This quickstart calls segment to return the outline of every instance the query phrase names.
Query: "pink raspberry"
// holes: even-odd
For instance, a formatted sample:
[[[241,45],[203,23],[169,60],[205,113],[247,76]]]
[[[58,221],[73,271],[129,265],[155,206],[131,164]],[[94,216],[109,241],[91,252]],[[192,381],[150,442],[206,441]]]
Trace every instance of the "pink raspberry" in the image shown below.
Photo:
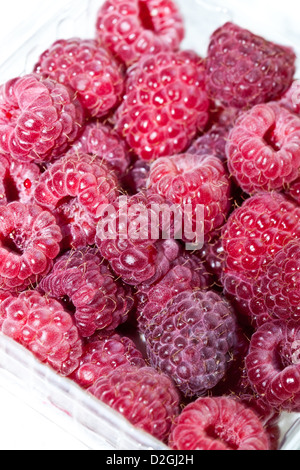
[[[249,352],[246,358],[246,367],[249,380],[255,392],[268,404],[279,410],[283,410],[300,412],[300,364],[299,357],[300,333],[299,326],[296,322],[290,321],[275,320],[266,323],[258,328],[251,338]]]
[[[108,217],[101,217],[97,225],[96,244],[101,254],[110,264],[115,274],[119,276],[125,283],[136,286],[145,283],[149,285],[157,281],[169,270],[170,264],[178,255],[180,251],[179,243],[172,239],[160,239],[161,233],[160,228],[161,206],[165,201],[157,195],[142,192],[129,197],[121,197],[108,208]]]
[[[204,235],[206,240],[210,238],[214,231],[221,227],[225,222],[230,206],[230,181],[225,168],[221,161],[216,156],[202,155],[179,154],[168,158],[161,158],[154,162],[151,166],[148,183],[148,186],[151,190],[164,197],[169,204],[177,206],[182,213],[182,221],[184,221],[184,215],[187,205],[191,206],[192,211],[190,224],[184,225],[183,236],[183,240],[190,242],[194,242],[196,231],[200,229],[197,226],[197,205],[203,205],[204,215]]]
[[[244,29],[232,23],[226,23],[212,34],[208,50],[206,63],[207,79],[207,87],[209,96],[224,107],[249,108],[255,105],[280,98],[290,86],[294,77],[296,56],[291,48],[275,44]]]
[[[117,368],[108,375],[99,378],[93,386],[88,389],[95,397],[105,403],[113,409],[121,414],[132,424],[136,427],[145,431],[162,441],[167,441],[171,426],[173,421],[180,412],[180,397],[176,388],[171,380],[166,376],[156,371],[150,367],[137,367],[126,365]]]
[[[212,286],[212,279],[210,275],[203,264],[196,255],[184,253],[179,255],[171,264],[168,272],[157,282],[149,286],[142,284],[139,286],[137,294],[138,301],[137,310],[137,318],[139,331],[143,332],[148,324],[152,322],[153,318],[162,311],[165,306],[179,293],[192,290],[206,290]]]
[[[55,215],[63,233],[64,245],[68,248],[80,248],[94,244],[98,217],[98,212],[103,205],[111,203],[116,199],[119,193],[119,185],[118,178],[108,165],[99,157],[91,155],[71,152],[49,166],[47,170],[43,173],[35,190],[35,199],[36,203],[48,209]]]
[[[10,159],[0,154],[0,204],[6,204],[14,201],[18,201],[25,204],[34,202],[33,194],[38,181],[40,177],[41,171],[38,165],[32,162],[19,162],[16,160]]]
[[[230,297],[241,313],[251,318],[255,317],[250,307],[250,302],[254,296],[254,285],[277,253],[290,242],[300,238],[300,208],[281,194],[274,192],[269,193],[260,193],[247,199],[242,205],[233,211],[223,229],[222,238],[224,253],[224,266],[222,281],[225,291]]]
[[[36,162],[49,161],[59,157],[79,135],[84,119],[82,107],[71,90],[52,79],[34,74],[30,74],[9,81],[0,87],[0,152],[10,156],[19,161],[27,162],[32,161]]]
[[[80,137],[73,145],[70,151],[71,152],[91,154],[100,158],[110,164],[119,177],[123,176],[130,164],[130,159],[129,150],[123,140],[112,128],[97,121],[91,121],[86,124]]]
[[[114,277],[111,271],[100,255],[97,248],[89,248],[68,252],[58,258],[57,259],[51,272],[47,276],[43,278],[39,285],[39,289],[47,295],[53,297],[59,301],[66,302],[65,306],[71,311],[75,311],[75,322],[82,337],[88,337],[94,334],[98,330],[112,331],[127,320],[128,314],[133,304],[130,287],[125,287],[118,281]]]
[[[8,204],[0,206],[0,281],[1,289],[13,291],[18,291],[25,290],[28,286],[36,284],[44,275],[48,273],[52,266],[53,260],[60,253],[60,244],[62,237],[60,229],[56,222],[55,217],[48,211],[34,204],[25,204],[17,201]]]
[[[136,367],[145,367],[146,364],[141,353],[130,338],[116,333],[105,337],[94,338],[84,345],[82,356],[80,360],[80,365],[74,373],[72,379],[85,389],[95,384],[97,380],[107,375],[119,367],[124,365],[128,365]]]
[[[229,135],[226,150],[228,161],[228,167],[238,184],[246,193],[250,194],[260,191],[280,190],[296,180],[299,174],[300,164],[300,118],[291,113],[274,102],[255,106],[238,118],[233,129]]]
[[[95,117],[99,118],[105,116],[119,104],[120,98],[123,91],[123,87],[124,79],[120,67],[107,50],[99,46],[97,40],[73,38],[65,40],[63,39],[57,41],[48,48],[40,57],[34,68],[34,72],[51,78],[69,87],[75,92],[78,99],[89,117]]]
[[[183,151],[190,145],[198,130],[202,132],[208,120],[208,114],[209,102],[205,88],[205,74],[203,60],[192,51],[181,51],[176,53],[170,52],[143,56],[139,62],[129,69],[126,80],[124,98],[114,117],[117,130],[121,136],[125,138],[130,148],[143,160],[152,161],[158,158],[174,155]]]
[[[186,406],[172,426],[169,442],[169,446],[175,450],[240,450],[255,451],[259,450],[264,451],[269,449],[268,437],[258,417],[251,409],[229,397],[202,397]]]
[[[225,375],[230,359],[230,353],[236,339],[236,318],[228,302],[218,294],[212,291],[186,290],[171,299],[147,324],[144,332],[147,348],[147,352],[151,366],[163,372],[172,378],[181,392],[187,396],[199,396],[205,394],[216,385]]]
[[[20,293],[18,297],[12,295],[0,303],[0,327],[2,332],[16,341],[31,351],[40,361],[49,365],[57,372],[61,375],[68,376],[78,367],[80,358],[82,354],[82,342],[79,336],[77,329],[74,325],[71,315],[64,310],[60,303],[54,300],[42,295],[35,291],[28,291]]]
[[[96,27],[96,35],[102,45],[108,49],[117,58],[128,66],[146,54],[153,55],[166,50],[177,50],[184,36],[184,26],[183,19],[174,0],[134,0],[130,2],[123,0],[107,0],[101,7],[98,12]]]

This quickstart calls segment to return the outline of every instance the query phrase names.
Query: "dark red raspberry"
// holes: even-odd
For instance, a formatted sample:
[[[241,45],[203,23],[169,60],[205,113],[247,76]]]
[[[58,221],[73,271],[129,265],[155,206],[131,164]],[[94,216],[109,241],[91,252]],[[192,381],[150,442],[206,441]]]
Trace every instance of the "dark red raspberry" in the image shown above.
[[[125,365],[119,367],[108,375],[99,378],[93,386],[88,389],[94,396],[109,406],[123,415],[133,425],[149,433],[161,441],[166,441],[168,437],[172,423],[180,411],[179,405],[180,399],[178,392],[172,381],[166,376],[156,371],[150,367],[137,367]]]
[[[152,322],[154,317],[161,312],[168,302],[172,300],[179,293],[192,290],[205,290],[211,287],[212,283],[212,279],[210,275],[207,271],[204,265],[197,256],[193,254],[184,253],[179,255],[171,264],[169,271],[165,274],[163,278],[153,285],[147,286],[145,283],[140,285],[136,296],[138,299],[137,313],[138,327],[142,333],[145,329],[147,324]]]
[[[98,330],[112,331],[128,319],[128,313],[133,305],[133,301],[129,287],[125,287],[118,281],[114,277],[110,269],[98,252],[97,248],[86,248],[80,250],[67,252],[56,260],[53,269],[50,274],[43,279],[39,285],[39,289],[45,294],[63,302],[65,302],[65,306],[72,311],[75,310],[75,321],[81,336],[86,337],[92,336]]]
[[[85,126],[83,132],[78,140],[74,144],[69,152],[76,152],[90,154],[97,156],[109,163],[116,172],[119,177],[123,176],[130,164],[130,158],[129,151],[125,143],[116,132],[114,132],[112,128],[107,125],[105,125],[98,121],[89,121]]]
[[[165,216],[162,210],[166,205],[162,206],[164,200],[159,196],[141,192],[130,197],[122,196],[107,209],[108,215],[100,218],[97,227],[96,243],[102,256],[108,261],[113,270],[125,283],[136,286],[145,283],[149,285],[159,280],[169,270],[171,262],[178,257],[180,250],[179,242],[172,239],[161,239],[160,220]]]
[[[64,245],[68,248],[80,248],[94,244],[98,217],[98,212],[103,205],[111,203],[116,199],[119,193],[119,183],[116,175],[105,161],[99,157],[91,155],[71,152],[48,167],[41,177],[35,191],[35,199],[36,203],[48,209],[55,215],[63,233]]]
[[[188,154],[212,156],[218,157],[225,164],[227,159],[226,154],[226,145],[231,127],[227,127],[219,125],[214,125],[210,130],[201,136],[196,139],[192,144],[187,151]]]
[[[73,38],[71,39],[62,39],[57,41],[48,48],[40,57],[34,68],[34,72],[47,76],[69,87],[75,92],[78,99],[89,117],[95,117],[99,118],[106,115],[119,104],[120,98],[123,91],[124,78],[122,73],[120,67],[107,50],[99,46],[98,42],[92,39],[88,39]]]
[[[18,201],[25,204],[34,202],[34,197],[33,197],[35,188],[40,177],[41,171],[38,165],[32,162],[25,163],[5,157],[4,155],[0,155],[0,204],[6,204],[14,201]]]
[[[277,253],[290,242],[300,238],[300,208],[281,194],[274,192],[269,193],[260,193],[247,199],[242,205],[234,210],[223,228],[222,237],[225,263],[222,278],[225,291],[236,305],[239,311],[250,318],[254,318],[256,314],[250,310],[250,302],[254,297],[254,286],[257,280],[263,273],[266,267],[274,258]]]
[[[179,154],[168,158],[160,158],[151,165],[148,183],[148,186],[151,190],[164,197],[169,204],[177,206],[182,213],[182,219],[184,227],[182,240],[193,243],[197,237],[202,239],[204,234],[205,240],[209,240],[214,232],[224,224],[230,207],[230,181],[225,168],[221,161],[216,156],[202,155]],[[197,214],[197,206],[202,204],[204,213],[200,221],[204,223],[204,227],[199,227],[199,220]],[[191,207],[191,219],[189,224],[184,223],[186,220],[185,213],[189,204]],[[202,233],[196,233],[200,229]]]
[[[161,157],[174,155],[183,151],[190,145],[198,130],[203,130],[208,120],[208,114],[209,102],[205,88],[205,75],[203,61],[192,51],[181,51],[176,53],[168,52],[152,55],[146,55],[128,71],[125,88],[125,95],[122,103],[116,112],[115,116],[116,128],[120,135],[126,139],[129,146],[142,160],[151,161]]]
[[[149,54],[153,55],[159,52],[170,50],[177,50],[184,36],[184,26],[183,19],[174,0],[135,0],[128,2],[125,0],[107,0],[101,7],[98,12],[96,27],[96,35],[102,45],[112,52],[111,53],[128,66],[144,55]]]
[[[269,450],[269,446],[268,437],[258,417],[251,409],[229,397],[202,397],[186,406],[172,426],[169,442],[169,446],[175,450],[212,450],[216,451],[233,450],[262,451]]]
[[[64,376],[70,376],[78,366],[80,358],[82,354],[82,343],[76,327],[73,322],[71,315],[64,310],[60,303],[54,300],[42,295],[35,291],[27,291],[22,293],[17,297],[11,295],[4,301],[0,303],[0,323],[1,331],[28,349],[41,361],[49,365],[60,374]]]
[[[74,373],[72,379],[78,383],[81,387],[86,388],[90,387],[95,384],[97,380],[107,375],[117,368],[126,364],[137,367],[145,367],[146,364],[141,353],[130,338],[115,333],[107,337],[93,338],[91,341],[84,345],[82,356],[80,360],[80,365]]]
[[[220,237],[210,243],[205,243],[203,247],[200,251],[195,253],[203,263],[206,268],[207,272],[211,275],[216,286],[220,286],[222,282],[222,275],[224,268],[224,250],[223,245],[222,238]]]
[[[172,298],[147,324],[145,330],[145,337],[150,364],[155,368],[172,377],[178,388],[187,396],[202,396],[215,386],[225,375],[230,358],[230,353],[236,339],[236,320],[232,309],[225,299],[213,291],[187,290]]]
[[[74,94],[70,89],[52,79],[34,74],[30,74],[9,81],[0,87],[0,152],[24,162],[33,161],[37,162],[50,161],[60,156],[79,135],[83,123],[84,117],[82,108]]]
[[[244,29],[232,23],[226,23],[212,34],[208,50],[206,63],[207,79],[207,88],[210,97],[225,107],[248,108],[255,105],[280,98],[290,86],[294,77],[296,56],[291,48],[275,44]]]
[[[52,266],[53,260],[60,253],[60,244],[62,237],[60,229],[56,222],[55,217],[48,211],[34,204],[26,204],[19,202],[14,202],[0,206],[0,288],[5,290],[16,291],[25,290],[28,286],[36,284],[44,275],[48,273]]]
[[[135,194],[141,191],[145,191],[147,186],[147,181],[149,176],[150,168],[150,163],[143,160],[138,159],[128,170],[123,179],[122,178],[122,183],[125,188],[129,194]]]
[[[246,367],[249,380],[255,392],[268,404],[279,410],[283,410],[300,412],[300,331],[299,326],[296,322],[290,321],[275,320],[266,323],[258,328],[251,338],[249,352],[246,358]]]
[[[262,191],[280,190],[296,180],[299,174],[300,164],[300,118],[291,113],[276,103],[272,102],[255,106],[238,118],[233,129],[229,135],[226,150],[228,161],[228,168],[243,191],[250,194]]]

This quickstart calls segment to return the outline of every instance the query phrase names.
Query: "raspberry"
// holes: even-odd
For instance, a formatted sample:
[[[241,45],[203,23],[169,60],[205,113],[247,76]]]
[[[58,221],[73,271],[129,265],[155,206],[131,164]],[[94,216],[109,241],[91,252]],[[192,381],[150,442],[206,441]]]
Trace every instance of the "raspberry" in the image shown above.
[[[93,339],[86,344],[83,349],[83,352],[78,369],[73,374],[72,379],[78,383],[81,387],[86,388],[90,387],[95,384],[97,380],[107,375],[120,366],[127,365],[138,367],[145,367],[146,364],[141,353],[130,338],[116,334],[109,335],[111,336]]]
[[[125,138],[129,146],[142,160],[151,161],[161,157],[171,156],[183,151],[190,145],[198,130],[202,131],[207,123],[209,102],[205,88],[205,76],[203,60],[191,51],[181,51],[176,53],[168,52],[152,55],[146,55],[128,71],[125,86],[125,95],[122,103],[116,112],[114,118],[116,128],[120,135]]]
[[[300,178],[298,178],[292,182],[285,190],[284,193],[285,193],[287,197],[292,198],[299,206],[300,204]]]
[[[283,410],[300,412],[300,367],[299,356],[300,334],[299,326],[296,322],[290,321],[274,320],[259,327],[253,335],[250,342],[249,352],[246,358],[246,367],[249,380],[255,392],[268,404],[279,410]]]
[[[116,132],[107,125],[105,125],[100,122],[89,121],[86,125],[79,139],[74,143],[70,152],[91,154],[104,160],[110,164],[119,177],[124,175],[130,163],[130,155],[125,143]]]
[[[119,183],[117,177],[107,164],[99,157],[91,155],[71,152],[49,166],[47,170],[43,173],[35,190],[35,199],[36,203],[48,209],[55,215],[63,233],[64,243],[67,248],[80,248],[94,244],[98,214],[101,206],[113,202],[117,197]]]
[[[41,279],[41,277],[48,273],[52,266],[52,260],[60,253],[60,244],[62,237],[60,229],[51,213],[34,204],[26,204],[19,202],[14,202],[0,206],[0,283],[1,289],[13,291],[18,291],[25,290],[28,286],[33,285]]]
[[[225,291],[230,297],[241,313],[251,318],[256,317],[249,305],[254,296],[254,285],[277,253],[290,242],[300,238],[300,208],[281,194],[272,192],[270,193],[260,193],[247,199],[241,206],[233,211],[223,229],[222,238],[225,259],[222,280]]]
[[[207,79],[207,87],[209,96],[224,107],[249,108],[255,105],[280,98],[291,85],[295,72],[295,65],[296,57],[294,52],[291,48],[275,44],[244,29],[232,23],[226,23],[212,34],[208,50],[206,63]]]
[[[137,295],[138,300],[137,315],[138,325],[140,332],[144,331],[148,323],[152,321],[155,315],[159,314],[170,300],[178,294],[190,290],[206,290],[211,287],[212,281],[211,277],[203,264],[195,254],[181,254],[171,263],[169,271],[156,283],[149,286],[140,284]]]
[[[295,80],[291,85],[284,95],[280,98],[279,103],[282,106],[291,112],[297,115],[300,115],[300,82],[299,80]]]
[[[52,79],[34,74],[30,74],[9,81],[0,87],[0,152],[22,162],[35,161],[33,162],[51,161],[61,155],[78,136],[83,123],[84,117],[82,107],[71,90]]]
[[[229,136],[226,151],[228,159],[228,167],[238,184],[246,193],[250,194],[264,190],[269,191],[282,189],[298,178],[300,166],[300,118],[291,113],[276,103],[269,103],[255,106],[238,118],[234,127]]]
[[[146,54],[153,55],[166,50],[177,50],[184,36],[184,28],[183,19],[175,3],[171,0],[134,0],[130,2],[123,0],[107,0],[99,10],[98,13],[96,27],[96,35],[102,45],[112,52],[111,53],[121,61],[128,66]]]
[[[158,210],[160,211],[161,205],[164,201],[158,196],[147,193],[139,193],[127,198],[122,196],[113,204],[109,208],[109,217],[100,219],[97,227],[96,242],[102,256],[108,261],[113,270],[125,283],[136,286],[145,283],[149,285],[157,281],[169,270],[170,264],[178,256],[180,249],[179,245],[174,239],[160,240],[160,222]],[[157,229],[157,233],[153,234],[153,229]]]
[[[99,378],[93,386],[88,389],[94,396],[121,414],[136,427],[145,431],[162,441],[166,441],[168,437],[172,422],[179,413],[179,409],[180,397],[172,381],[166,376],[156,371],[150,367],[137,367],[125,365],[119,367],[108,375]]]
[[[8,159],[4,155],[0,155],[0,204],[6,204],[14,201],[18,201],[25,204],[34,202],[33,194],[41,173],[39,166],[32,162],[28,162],[26,163]]]
[[[110,55],[107,50],[99,46],[97,40],[73,38],[65,40],[63,39],[57,41],[48,48],[40,57],[34,68],[34,72],[51,78],[69,87],[75,92],[78,99],[89,117],[95,117],[99,118],[105,116],[114,108],[119,104],[120,98],[123,91],[123,75],[119,66]]]
[[[251,409],[231,398],[227,397],[202,397],[186,406],[174,423],[172,427],[169,442],[169,446],[175,450],[218,450],[222,451],[227,450],[260,450],[264,451],[269,449],[268,437],[264,430],[263,426],[256,414]]]
[[[222,238],[218,238],[212,242],[204,244],[203,248],[200,252],[196,252],[196,254],[205,266],[207,271],[212,277],[215,285],[220,286],[223,272],[224,268],[224,250],[222,240]]]
[[[1,331],[31,351],[40,361],[48,364],[57,372],[61,375],[68,376],[78,367],[80,358],[82,353],[82,343],[77,330],[73,323],[72,317],[66,312],[58,302],[41,295],[35,291],[28,291],[20,293],[18,297],[12,295],[4,301],[0,303],[0,323]]]
[[[96,248],[86,248],[81,250],[67,252],[56,260],[53,269],[50,274],[43,279],[39,285],[39,289],[45,294],[63,302],[71,311],[75,310],[75,321],[81,336],[88,337],[94,334],[96,330],[102,330],[109,331],[113,330],[127,319],[128,313],[132,306],[133,302],[130,289],[121,285],[113,276],[110,269],[103,261]]]
[[[201,156],[186,154],[181,154],[166,158],[161,158],[154,162],[151,166],[148,183],[148,187],[153,191],[164,197],[169,204],[178,205],[184,215],[186,205],[190,205],[192,209],[191,219],[193,219],[189,225],[184,224],[183,240],[193,242],[195,238],[195,233],[200,229],[197,226],[197,205],[203,205],[204,211],[204,233],[205,239],[209,239],[212,233],[223,225],[229,210],[230,204],[230,182],[224,166],[217,157],[206,155]]]
[[[187,151],[188,154],[198,155],[201,156],[208,155],[217,157],[225,164],[227,159],[226,154],[226,145],[231,127],[227,127],[219,125],[213,125],[213,127],[207,132],[201,136],[196,139],[192,144]]]
[[[179,294],[171,299],[162,310],[158,313],[146,324],[145,337],[150,364],[155,368],[172,377],[180,391],[187,396],[199,396],[204,394],[215,386],[225,375],[230,357],[230,352],[235,342],[236,323],[235,316],[229,304],[218,294],[212,291],[189,290]]]
[[[122,180],[122,182],[126,190],[131,194],[135,194],[141,191],[145,191],[147,186],[147,182],[149,175],[151,163],[138,159],[130,168]]]

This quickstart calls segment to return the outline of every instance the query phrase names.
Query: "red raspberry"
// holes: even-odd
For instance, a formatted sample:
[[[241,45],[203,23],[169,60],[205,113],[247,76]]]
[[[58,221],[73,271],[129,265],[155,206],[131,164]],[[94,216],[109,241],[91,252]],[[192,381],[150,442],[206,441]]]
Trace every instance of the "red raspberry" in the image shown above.
[[[205,88],[205,76],[203,60],[191,51],[181,51],[177,53],[167,52],[154,55],[146,55],[128,71],[125,88],[125,95],[122,103],[116,112],[115,116],[116,128],[120,135],[126,139],[129,146],[142,160],[151,161],[161,157],[174,155],[183,151],[190,145],[198,130],[203,130],[208,120],[208,114],[209,102]]]
[[[84,119],[82,108],[72,91],[54,80],[35,74],[31,74],[8,81],[0,87],[0,152],[24,162],[33,161],[37,162],[50,161],[60,156],[78,136]]]
[[[123,89],[124,78],[119,65],[114,60],[108,51],[100,46],[96,40],[73,38],[65,40],[63,39],[57,41],[48,48],[40,57],[34,68],[34,72],[47,76],[69,87],[75,92],[78,99],[87,113],[88,117],[102,117],[106,115],[114,108],[118,105]]]
[[[130,338],[116,334],[112,334],[111,336],[105,337],[94,338],[84,346],[82,356],[80,360],[80,365],[71,378],[78,383],[81,387],[86,388],[90,387],[95,384],[97,380],[107,375],[120,366],[127,365],[138,367],[145,367],[146,364],[141,353]]]
[[[75,321],[81,336],[88,337],[92,335],[98,330],[112,331],[127,320],[128,313],[133,304],[133,300],[131,296],[131,290],[127,287],[123,287],[120,282],[113,277],[111,271],[95,248],[87,248],[80,250],[67,252],[56,260],[53,269],[50,274],[43,279],[39,285],[39,289],[44,293],[58,300],[66,302],[66,307],[72,311],[75,310]]]
[[[180,254],[172,263],[169,270],[162,279],[150,286],[143,284],[139,286],[137,296],[138,300],[137,313],[138,326],[140,331],[143,332],[148,324],[152,322],[154,317],[161,312],[168,302],[178,294],[182,292],[193,290],[205,290],[212,286],[212,282],[211,277],[203,264],[195,254]]]
[[[54,163],[43,173],[35,190],[35,199],[36,203],[48,209],[55,215],[62,231],[66,248],[80,248],[94,244],[98,217],[98,212],[103,205],[114,202],[119,193],[119,183],[117,177],[107,164],[99,157],[91,155],[71,152]]]
[[[27,291],[22,293],[18,297],[10,296],[4,301],[0,303],[0,323],[1,331],[28,349],[42,362],[46,363],[52,367],[55,371],[64,376],[70,376],[79,365],[79,360],[82,354],[82,343],[77,330],[73,323],[71,315],[65,311],[61,305],[56,301],[41,295],[35,291]]]
[[[222,235],[225,263],[222,280],[226,292],[237,306],[238,310],[251,318],[255,318],[255,313],[251,311],[250,302],[254,296],[254,284],[263,273],[266,267],[274,258],[277,253],[290,242],[300,238],[300,208],[281,194],[272,192],[270,193],[260,193],[247,199],[242,206],[233,211],[223,229]]]
[[[62,237],[60,229],[51,213],[34,204],[24,204],[20,202],[13,202],[6,205],[0,206],[0,285],[1,289],[13,291],[18,291],[25,290],[28,286],[33,285],[41,279],[41,277],[48,273],[52,266],[52,260],[60,253],[60,244]]]
[[[291,48],[272,43],[232,23],[226,23],[214,32],[210,40],[206,63],[208,95],[225,107],[248,108],[255,105],[280,98],[290,86],[294,77],[296,56]]]
[[[97,121],[89,121],[86,125],[79,139],[74,143],[70,152],[91,154],[104,160],[110,164],[119,177],[124,175],[130,163],[130,155],[125,143],[116,132],[114,132],[112,128]]]
[[[196,139],[192,144],[187,151],[188,154],[198,155],[201,156],[207,155],[218,157],[225,164],[227,159],[226,154],[226,145],[231,127],[227,127],[219,125],[213,125],[213,127],[207,132],[201,136]]]
[[[222,451],[227,450],[255,450],[269,450],[268,436],[265,432],[262,424],[257,416],[251,409],[229,397],[202,397],[186,406],[174,423],[172,427],[169,442],[169,446],[175,450],[218,450]]]
[[[142,192],[127,198],[122,196],[108,208],[108,217],[102,217],[99,221],[97,227],[96,243],[102,256],[108,261],[113,270],[125,283],[136,286],[145,283],[149,285],[157,281],[169,270],[170,264],[178,255],[180,251],[179,245],[174,239],[160,240],[160,210],[164,200],[158,196]],[[153,230],[157,229],[157,233],[153,234]]]
[[[167,158],[161,158],[154,162],[151,166],[148,183],[148,187],[153,191],[164,197],[169,204],[177,205],[182,212],[182,221],[184,221],[184,213],[187,204],[191,205],[192,211],[192,220],[189,226],[184,225],[183,241],[193,242],[195,238],[195,234],[199,227],[197,227],[197,205],[203,205],[204,211],[204,233],[205,239],[209,239],[215,230],[221,227],[224,223],[230,207],[230,181],[224,166],[217,157],[206,155],[201,156],[186,154],[180,154]]]
[[[6,204],[14,201],[18,201],[25,204],[34,202],[33,194],[41,173],[39,166],[32,162],[19,162],[16,160],[11,160],[3,155],[0,155],[0,204]]]
[[[177,50],[184,36],[184,26],[183,19],[174,1],[172,0],[133,0],[129,3],[124,0],[106,0],[98,12],[96,27],[96,35],[99,40],[111,53],[128,66],[139,59],[142,55],[149,54],[153,55],[166,50]]]
[[[235,316],[230,306],[223,297],[213,291],[187,290],[172,298],[159,313],[154,316],[152,321],[148,321],[145,330],[145,337],[150,364],[155,368],[172,377],[178,388],[187,396],[199,396],[204,394],[215,386],[225,375],[230,358],[230,352],[234,345],[236,338],[236,323]]]
[[[269,103],[255,106],[238,118],[233,129],[229,135],[226,151],[228,159],[228,167],[240,187],[249,194],[264,190],[268,191],[282,189],[298,178],[300,166],[300,118],[291,113],[276,103]]]
[[[300,363],[299,359],[300,343],[300,329],[296,322],[288,321],[275,320],[266,323],[258,328],[251,338],[249,352],[246,358],[246,367],[249,380],[255,392],[268,404],[279,410],[283,410],[300,412]]]
[[[162,441],[166,441],[168,437],[172,422],[179,413],[180,397],[172,381],[166,376],[156,371],[150,367],[136,367],[125,365],[119,367],[108,375],[99,378],[93,386],[88,389],[94,396],[121,414],[136,427],[145,431]]]

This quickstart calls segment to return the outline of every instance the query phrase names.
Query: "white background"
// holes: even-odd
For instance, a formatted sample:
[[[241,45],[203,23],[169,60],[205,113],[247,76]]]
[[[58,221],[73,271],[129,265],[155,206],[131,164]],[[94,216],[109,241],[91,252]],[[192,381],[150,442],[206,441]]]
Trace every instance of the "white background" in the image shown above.
[[[84,450],[85,446],[48,419],[43,418],[41,414],[35,411],[21,400],[15,397],[15,392],[19,395],[12,385],[7,386],[6,380],[0,377],[0,450],[54,450],[61,449],[66,450],[71,449]],[[231,0],[227,1],[215,0],[210,3],[218,3],[223,6],[228,4],[234,13],[235,21],[273,39],[274,31],[283,37],[288,38],[300,48],[299,29],[300,12],[299,1],[293,0]],[[69,3],[69,0],[1,0],[2,7],[0,17],[0,61],[8,56],[14,45],[14,41],[8,39],[13,31],[16,44],[21,38],[21,32],[26,20],[33,18],[32,28],[36,28],[36,17],[42,22],[46,15],[51,15],[57,8]],[[178,0],[183,4],[188,5],[193,0]]]

